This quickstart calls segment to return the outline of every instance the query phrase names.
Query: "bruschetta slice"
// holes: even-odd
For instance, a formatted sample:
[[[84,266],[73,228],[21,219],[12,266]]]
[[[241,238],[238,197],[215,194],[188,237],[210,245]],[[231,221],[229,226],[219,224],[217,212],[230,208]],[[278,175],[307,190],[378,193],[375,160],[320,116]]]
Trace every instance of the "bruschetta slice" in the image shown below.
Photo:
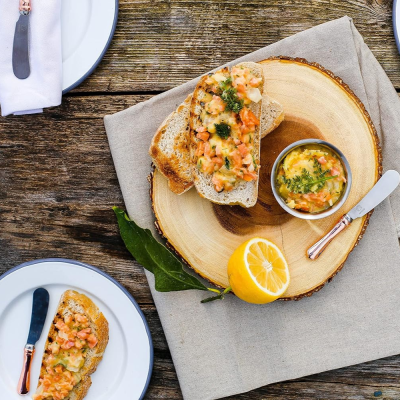
[[[181,194],[187,191],[194,185],[192,173],[192,168],[189,149],[190,137],[189,127],[190,123],[190,107],[192,95],[191,93],[179,107],[166,118],[157,131],[153,138],[150,148],[149,153],[156,168],[168,179],[168,183],[170,190],[177,194]],[[262,95],[262,110],[260,122],[260,126],[261,138],[263,138],[280,125],[284,118],[284,112],[281,104],[267,95],[265,86]]]
[[[102,358],[109,339],[109,329],[107,320],[90,298],[73,290],[68,290],[62,296],[54,319],[50,329],[45,347],[37,391],[33,396],[33,400],[80,400],[85,397],[91,385],[90,375],[95,371]]]
[[[201,196],[214,203],[226,205],[240,205],[244,207],[252,207],[257,202],[260,161],[260,152],[261,130],[260,122],[262,110],[262,95],[264,88],[263,67],[257,63],[245,62],[230,68],[226,67],[212,74],[204,76],[199,82],[193,94],[190,111],[191,161],[193,166],[193,178],[196,189]]]
[[[189,148],[190,140],[189,124],[190,106],[192,95],[190,94],[178,108],[166,118],[157,131],[152,141],[149,152],[153,162],[156,167],[168,180],[168,184],[170,189],[177,194],[181,194],[190,189],[193,185],[192,170],[190,162],[190,152]]]

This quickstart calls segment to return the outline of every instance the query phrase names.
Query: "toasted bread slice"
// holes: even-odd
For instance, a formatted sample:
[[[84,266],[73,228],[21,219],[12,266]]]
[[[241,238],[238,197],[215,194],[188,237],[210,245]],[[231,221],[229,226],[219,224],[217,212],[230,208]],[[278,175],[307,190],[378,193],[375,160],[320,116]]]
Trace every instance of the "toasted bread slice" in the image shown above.
[[[107,320],[91,299],[84,295],[72,290],[67,290],[62,296],[55,316],[49,332],[44,352],[41,371],[39,379],[43,379],[48,372],[46,369],[45,360],[52,352],[48,347],[55,343],[58,332],[56,325],[56,321],[63,320],[67,316],[79,314],[87,318],[89,327],[97,339],[97,344],[92,348],[87,348],[85,351],[86,356],[84,362],[79,371],[73,371],[80,376],[80,381],[72,389],[64,400],[80,400],[85,397],[92,383],[90,376],[96,369],[102,358],[109,339],[109,329]],[[43,387],[40,380],[37,391],[38,393],[32,397],[43,395]],[[53,399],[53,397],[45,397],[45,399]]]
[[[214,187],[211,174],[205,174],[197,168],[193,168],[193,178],[195,186],[199,194],[203,197],[214,203],[224,205],[239,205],[246,208],[254,206],[257,201],[258,193],[258,179],[249,182],[242,180],[238,182],[233,190],[227,191],[217,192]],[[196,165],[197,161],[196,150],[197,150],[196,135],[196,129],[202,125],[201,116],[203,109],[203,100],[207,95],[208,88],[206,82],[208,75],[201,78],[194,91],[191,103],[190,116],[190,134],[191,138],[190,149],[192,165]],[[254,162],[259,165],[260,159],[260,148],[261,136],[260,131],[261,123],[254,133],[254,148],[252,155]],[[253,75],[264,82],[263,69],[261,65],[251,62],[245,62],[237,65],[237,67],[242,67],[249,68]],[[249,106],[250,109],[259,120],[261,118],[262,104],[262,100],[257,103],[252,102]],[[226,67],[218,72],[224,75],[229,74],[229,69]],[[264,84],[261,84],[260,89],[262,95],[264,88]],[[255,172],[259,175],[258,171]]]
[[[284,113],[283,106],[277,101],[273,99],[266,94],[266,90],[264,85],[264,89],[262,101],[262,109],[260,121],[260,126],[261,138],[263,138],[279,126],[284,119]]]
[[[170,114],[163,122],[153,138],[150,148],[149,153],[156,167],[168,180],[169,189],[178,194],[182,194],[193,186],[192,171],[189,148],[189,124],[190,106],[192,95],[190,94],[182,104],[178,106],[177,110]]]

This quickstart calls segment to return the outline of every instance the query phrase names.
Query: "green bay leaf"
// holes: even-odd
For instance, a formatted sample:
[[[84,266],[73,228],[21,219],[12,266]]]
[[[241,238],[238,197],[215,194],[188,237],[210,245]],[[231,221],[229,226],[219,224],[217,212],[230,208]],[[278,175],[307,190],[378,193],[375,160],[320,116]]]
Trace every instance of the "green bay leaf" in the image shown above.
[[[129,219],[126,213],[121,209],[117,207],[112,207],[117,217],[119,227],[121,236],[127,248],[135,259],[146,269],[154,274],[155,278],[155,286],[156,290],[161,292],[178,291],[191,289],[208,290],[197,278],[189,274],[184,270],[182,262],[168,249],[154,238],[149,230],[141,228],[133,221]]]

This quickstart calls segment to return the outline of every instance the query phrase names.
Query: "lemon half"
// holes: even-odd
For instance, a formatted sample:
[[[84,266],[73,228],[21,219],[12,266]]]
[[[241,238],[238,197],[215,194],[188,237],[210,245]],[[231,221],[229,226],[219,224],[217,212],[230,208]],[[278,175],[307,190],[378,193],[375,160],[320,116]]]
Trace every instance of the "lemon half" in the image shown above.
[[[256,237],[245,242],[237,248],[231,257],[228,263],[228,276],[231,288],[237,297],[247,302],[257,304],[263,304],[271,302],[282,296],[288,288],[290,282],[290,278],[288,265],[280,249],[273,243],[263,238]]]

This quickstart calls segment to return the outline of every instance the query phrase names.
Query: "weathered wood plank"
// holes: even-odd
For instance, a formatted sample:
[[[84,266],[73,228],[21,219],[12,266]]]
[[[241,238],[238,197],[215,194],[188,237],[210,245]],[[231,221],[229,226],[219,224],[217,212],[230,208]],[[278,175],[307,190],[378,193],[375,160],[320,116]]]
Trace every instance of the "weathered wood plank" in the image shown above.
[[[197,1],[193,0],[120,0],[120,14],[116,33],[110,48],[101,64],[93,75],[75,91],[88,92],[112,92],[157,91],[170,89],[226,62],[316,25],[346,15],[352,17],[356,26],[373,52],[388,74],[396,88],[400,88],[400,57],[395,45],[391,18],[392,0],[354,0],[350,1],[336,0],[276,0],[272,1],[258,0]]]
[[[48,110],[42,115],[2,118],[0,124],[0,274],[14,266],[27,260],[49,257],[63,257],[81,260],[99,267],[121,282],[132,294],[140,304],[149,323],[154,342],[155,354],[154,372],[146,399],[182,400],[182,396],[166,341],[142,268],[133,261],[119,237],[116,223],[111,207],[115,205],[124,206],[108,147],[102,119],[105,114],[117,112],[151,96],[81,96],[66,97],[61,107]],[[374,392],[383,391],[380,399],[400,399],[400,356],[389,358],[296,380],[272,385],[230,398],[255,400],[268,399],[374,399]]]

